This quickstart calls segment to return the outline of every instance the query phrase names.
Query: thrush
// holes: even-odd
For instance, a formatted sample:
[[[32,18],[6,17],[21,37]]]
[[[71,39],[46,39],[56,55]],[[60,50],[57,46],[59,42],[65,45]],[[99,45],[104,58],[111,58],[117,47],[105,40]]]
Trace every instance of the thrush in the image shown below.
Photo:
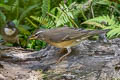
[[[87,39],[88,37],[103,33],[107,32],[109,30],[78,30],[67,27],[60,27],[62,28],[48,29],[42,29],[42,30],[40,29],[36,31],[36,32],[31,35],[29,39],[31,40],[34,39],[46,41],[48,43],[58,48],[67,49],[67,53],[61,57],[59,59],[57,62],[58,63],[61,61],[67,56],[71,53],[71,48],[72,46],[76,46],[77,45],[81,43],[79,42],[83,42],[82,41]]]
[[[0,28],[0,34],[1,34],[4,41],[5,42],[14,43],[18,43],[19,45],[18,32],[19,32],[17,28],[16,28],[14,23],[12,21],[8,21],[10,22],[6,22],[8,23],[4,26]]]

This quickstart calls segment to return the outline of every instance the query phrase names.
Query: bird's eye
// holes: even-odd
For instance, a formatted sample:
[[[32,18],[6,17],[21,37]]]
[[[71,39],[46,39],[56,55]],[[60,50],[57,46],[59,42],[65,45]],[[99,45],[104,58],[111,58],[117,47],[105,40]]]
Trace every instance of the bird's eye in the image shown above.
[[[35,36],[38,36],[38,34],[35,34]]]

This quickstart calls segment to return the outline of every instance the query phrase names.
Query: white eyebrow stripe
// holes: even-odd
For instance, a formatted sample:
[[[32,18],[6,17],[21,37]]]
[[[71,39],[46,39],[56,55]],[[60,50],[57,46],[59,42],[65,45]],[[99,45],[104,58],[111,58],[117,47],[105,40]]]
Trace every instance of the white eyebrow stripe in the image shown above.
[[[39,34],[43,32],[45,31],[39,31],[35,34]]]

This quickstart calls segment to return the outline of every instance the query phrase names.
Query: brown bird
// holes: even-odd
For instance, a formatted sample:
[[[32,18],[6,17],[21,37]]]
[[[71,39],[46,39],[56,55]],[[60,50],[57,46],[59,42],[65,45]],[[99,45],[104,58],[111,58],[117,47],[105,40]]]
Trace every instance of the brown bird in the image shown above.
[[[30,40],[34,39],[43,40],[52,45],[56,47],[64,49],[64,48],[67,49],[67,53],[61,57],[59,59],[57,62],[58,63],[64,58],[71,53],[71,48],[72,46],[76,46],[76,45],[80,44],[81,41],[85,40],[89,37],[95,35],[107,32],[109,30],[78,30],[67,27],[60,27],[62,28],[49,29],[45,30],[47,29],[38,30],[34,33],[32,34],[34,35],[30,36]]]
[[[12,21],[8,21],[10,22],[6,22],[8,23],[4,26],[0,28],[0,34],[1,34],[3,39],[5,42],[14,43],[18,43],[19,44],[18,32],[19,32],[17,28],[16,28],[14,23]]]

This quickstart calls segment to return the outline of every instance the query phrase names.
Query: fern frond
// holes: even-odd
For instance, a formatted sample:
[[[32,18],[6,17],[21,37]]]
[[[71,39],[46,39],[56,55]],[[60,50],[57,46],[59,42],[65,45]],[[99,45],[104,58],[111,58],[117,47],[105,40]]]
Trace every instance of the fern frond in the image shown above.
[[[11,6],[5,4],[1,4],[0,2],[0,7],[3,7],[5,10],[10,11],[11,10]]]
[[[93,25],[97,27],[100,27],[106,29],[110,29],[112,30],[108,32],[107,35],[109,38],[116,37],[118,37],[120,34],[120,26],[119,22],[116,21],[114,16],[111,17],[111,19],[108,15],[106,16],[102,16],[91,19],[88,20],[82,23],[83,24],[88,24]],[[108,25],[103,25],[102,22],[108,23],[106,24]]]
[[[75,23],[73,19],[74,19],[74,17],[72,13],[69,9],[70,8],[65,5],[66,4],[62,5],[60,4],[59,6],[61,7],[56,7],[56,8],[58,11],[58,13],[56,17],[55,18],[56,27],[57,26],[65,25],[67,23],[71,24],[71,22],[74,26],[75,24],[75,27],[78,27],[76,23]]]
[[[16,20],[18,18],[19,14],[19,0],[16,0],[13,4],[11,10],[12,13],[15,13],[16,17]]]
[[[60,7],[57,7],[58,12],[59,12],[57,16],[57,19],[55,20],[56,26],[64,25],[66,23],[71,21],[69,19],[68,16],[72,18],[73,19],[74,18],[71,12],[69,12],[68,8],[65,4],[63,5],[60,4]],[[65,13],[64,14],[64,12],[65,12]]]
[[[18,28],[21,33],[28,35],[30,35],[30,32],[26,29],[25,28],[26,25],[19,25],[19,27]]]
[[[34,20],[38,22],[42,25],[44,25],[48,28],[50,28],[55,27],[54,22],[47,18],[34,16],[30,16],[30,18],[32,18]]]
[[[43,0],[42,11],[42,16],[44,16],[45,17],[47,13],[48,12],[49,12],[51,6],[50,5],[50,1],[52,0]]]
[[[33,27],[38,28],[38,26],[36,24],[31,21],[33,20],[31,20],[27,17],[25,18]]]
[[[21,15],[19,19],[19,23],[27,14],[28,13],[32,10],[40,5],[41,4],[37,4],[33,5],[27,8]]]
[[[120,26],[117,28],[113,29],[107,33],[107,37],[110,38],[112,38],[114,35],[114,37],[118,37],[120,34]]]
[[[105,26],[96,22],[88,21],[89,22],[86,21],[81,24],[87,24],[96,26],[101,28],[105,28]]]
[[[102,16],[91,19],[88,20],[82,23],[83,24],[89,24],[87,23],[91,24],[89,23],[94,22],[101,24],[102,21],[103,23],[103,21],[107,23],[107,24],[112,26],[113,25],[117,24],[113,15],[111,18],[107,15],[108,16]]]

